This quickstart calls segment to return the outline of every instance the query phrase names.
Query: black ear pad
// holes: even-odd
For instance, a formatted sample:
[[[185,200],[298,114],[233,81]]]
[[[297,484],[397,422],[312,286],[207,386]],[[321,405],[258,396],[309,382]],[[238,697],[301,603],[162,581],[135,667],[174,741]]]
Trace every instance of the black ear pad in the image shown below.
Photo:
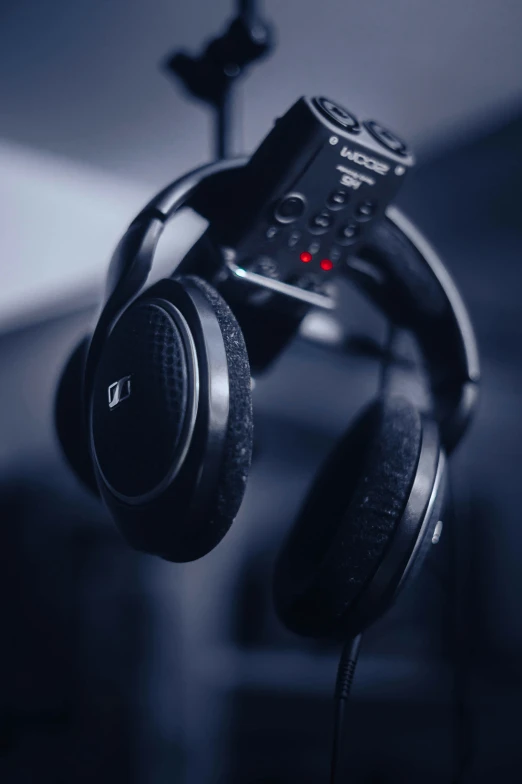
[[[285,625],[298,634],[315,637],[342,637],[348,611],[375,573],[392,538],[406,505],[415,476],[421,450],[422,424],[420,414],[410,402],[401,398],[388,398],[372,403],[351,427],[323,466],[276,564],[274,579],[274,597],[277,612]]]
[[[239,510],[245,490],[252,456],[253,434],[253,422],[250,368],[246,346],[240,327],[230,308],[216,290],[202,279],[194,276],[187,276],[205,296],[212,306],[217,317],[223,337],[227,360],[229,380],[229,414],[225,444],[225,452],[219,479],[216,509],[214,522],[218,527],[227,530]]]
[[[251,381],[247,351],[239,325],[224,299],[205,281],[191,275],[162,280],[141,295],[121,315],[105,343],[95,372],[91,411],[92,447],[101,493],[118,527],[134,548],[177,562],[195,560],[212,550],[224,536],[238,512],[244,494],[252,452],[252,420]]]
[[[86,431],[83,403],[83,376],[89,341],[89,337],[85,337],[76,347],[68,360],[60,377],[55,397],[55,404],[54,413],[55,427],[60,444],[66,458],[79,479],[95,494],[99,494],[89,449]]]

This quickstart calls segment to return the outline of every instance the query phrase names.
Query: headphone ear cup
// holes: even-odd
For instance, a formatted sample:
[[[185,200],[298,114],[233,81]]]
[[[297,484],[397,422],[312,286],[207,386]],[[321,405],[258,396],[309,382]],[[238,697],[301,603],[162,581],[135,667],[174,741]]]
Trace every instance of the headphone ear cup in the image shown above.
[[[198,277],[183,276],[162,280],[141,295],[122,313],[103,346],[95,375],[91,407],[92,453],[101,494],[122,534],[134,548],[177,562],[194,560],[211,551],[225,535],[239,509],[246,486],[252,451],[252,413],[250,369],[246,347],[238,322],[222,297],[207,283]]]
[[[89,448],[85,424],[85,416],[83,404],[83,377],[90,337],[86,336],[80,342],[69,357],[59,380],[55,397],[54,416],[55,427],[62,451],[71,467],[82,483],[95,494],[99,495]]]
[[[415,478],[422,446],[422,422],[419,411],[408,401],[399,397],[377,400],[367,408],[347,432],[323,466],[301,511],[277,562],[274,578],[274,596],[277,613],[285,625],[295,633],[313,637],[345,637],[352,605],[375,574],[401,519]]]

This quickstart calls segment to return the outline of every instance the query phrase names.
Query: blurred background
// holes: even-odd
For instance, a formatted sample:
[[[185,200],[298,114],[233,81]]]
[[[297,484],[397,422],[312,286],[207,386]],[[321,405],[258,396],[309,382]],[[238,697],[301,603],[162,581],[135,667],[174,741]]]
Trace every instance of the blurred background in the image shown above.
[[[0,645],[0,780],[12,784],[59,782],[316,784],[326,780],[331,727],[332,693],[338,654],[336,646],[303,642],[282,629],[271,607],[270,578],[273,560],[318,465],[361,406],[377,391],[379,365],[370,352],[339,354],[318,346],[321,325],[313,321],[255,387],[256,457],[238,522],[218,548],[200,562],[179,566],[130,551],[96,500],[75,481],[58,450],[52,424],[53,396],[60,370],[76,342],[92,325],[110,253],[129,221],[156,189],[212,156],[210,116],[158,66],[175,49],[197,53],[234,13],[232,0],[88,0],[0,0],[0,524],[2,641]],[[259,11],[276,27],[277,47],[269,59],[255,66],[238,91],[235,151],[250,152],[299,95],[326,94],[362,115],[377,117],[409,141],[419,158],[398,202],[441,252],[467,303],[477,331],[484,377],[480,411],[469,435],[452,462],[453,512],[419,582],[365,635],[345,732],[347,777],[352,782],[414,783],[458,782],[520,782],[522,762],[519,737],[522,676],[520,473],[522,464],[521,363],[522,135],[522,6],[518,0],[374,0],[365,4],[338,0],[264,0]],[[381,342],[385,324],[357,292],[347,290],[341,327],[348,336]],[[180,217],[161,248],[162,265],[172,268],[203,230],[203,223],[190,214]]]

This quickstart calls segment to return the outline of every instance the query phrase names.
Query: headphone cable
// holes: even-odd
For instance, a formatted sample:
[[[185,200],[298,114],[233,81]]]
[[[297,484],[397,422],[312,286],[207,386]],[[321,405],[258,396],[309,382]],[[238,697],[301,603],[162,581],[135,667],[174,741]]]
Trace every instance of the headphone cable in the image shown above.
[[[338,784],[338,777],[343,750],[342,737],[346,705],[348,701],[357,663],[362,636],[361,632],[344,643],[338,667],[334,697],[334,721],[331,756],[330,777],[330,784]],[[395,359],[394,354],[394,348],[400,332],[392,321],[388,320],[387,325],[379,376],[379,393],[384,395],[389,385]]]
[[[344,643],[338,667],[334,698],[334,720],[330,775],[330,784],[336,784],[338,780],[337,775],[339,771],[342,754],[342,731],[344,723],[345,708],[349,697],[358,657],[362,634],[358,635]]]
[[[337,784],[342,754],[342,734],[346,706],[350,693],[358,657],[362,634],[358,634],[344,643],[338,667],[334,697],[334,722],[331,755],[330,778],[330,784]],[[389,378],[393,363],[393,350],[398,331],[392,321],[388,321],[386,335],[384,343],[382,360],[380,364],[379,385],[379,390],[382,395],[388,386]]]
[[[472,654],[471,635],[473,619],[470,609],[471,601],[470,587],[472,578],[473,539],[469,530],[469,508],[462,508],[462,501],[458,509],[451,473],[448,478],[448,506],[445,514],[449,516],[453,538],[452,568],[454,598],[453,607],[453,653],[454,665],[453,688],[453,723],[454,771],[451,784],[461,784],[468,776],[473,754],[472,716],[469,701],[469,670]]]

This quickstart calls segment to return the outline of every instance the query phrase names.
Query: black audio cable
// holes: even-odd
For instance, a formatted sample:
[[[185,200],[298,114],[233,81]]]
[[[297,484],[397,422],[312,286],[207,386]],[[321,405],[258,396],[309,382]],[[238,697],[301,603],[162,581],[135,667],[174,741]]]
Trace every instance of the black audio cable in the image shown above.
[[[350,693],[357,661],[362,635],[360,634],[344,643],[338,667],[334,698],[334,722],[331,761],[330,784],[336,784],[343,750],[342,737],[345,709]]]
[[[331,756],[330,777],[330,784],[336,784],[343,750],[342,738],[345,710],[350,693],[358,657],[362,634],[358,634],[344,643],[338,667],[334,697],[334,721]],[[398,331],[393,323],[388,321],[384,343],[382,349],[382,357],[380,365],[379,384],[379,390],[382,395],[388,386],[394,359],[394,346],[398,335]]]
[[[461,499],[458,506],[451,474],[448,483],[448,503],[445,513],[449,518],[451,534],[453,538],[452,559],[453,603],[453,615],[452,619],[454,676],[453,683],[453,723],[454,770],[451,784],[462,784],[470,774],[473,752],[473,740],[471,708],[469,702],[469,673],[473,650],[472,634],[473,624],[472,600],[474,539],[469,528],[470,512],[468,499]]]
[[[330,774],[330,784],[336,784],[341,762],[343,746],[342,741],[342,733],[344,722],[345,709],[350,693],[358,657],[362,634],[360,634],[344,642],[338,667],[334,697],[334,719]],[[382,354],[382,360],[380,365],[379,386],[380,393],[383,393],[388,386],[394,358],[393,349],[398,335],[398,331],[392,322],[388,322]]]

